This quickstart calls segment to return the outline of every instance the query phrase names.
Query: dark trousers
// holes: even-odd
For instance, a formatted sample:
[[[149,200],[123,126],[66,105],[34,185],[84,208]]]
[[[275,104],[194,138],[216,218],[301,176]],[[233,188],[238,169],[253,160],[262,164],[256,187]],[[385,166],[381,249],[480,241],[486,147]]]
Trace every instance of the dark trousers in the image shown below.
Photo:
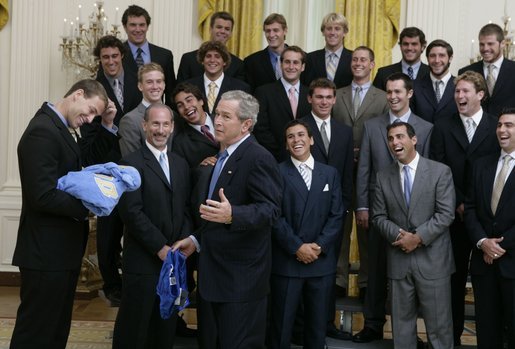
[[[79,270],[61,271],[43,271],[20,268],[21,283],[20,294],[21,303],[18,309],[15,325],[11,340],[10,349],[34,349],[65,349],[70,329],[74,297],[78,278]]]
[[[213,349],[217,348],[228,349],[265,349],[265,343],[266,317],[267,307],[267,296],[254,301],[244,302],[232,302],[228,303],[212,302],[204,300],[199,292],[198,327],[199,325],[199,347],[205,349]]]
[[[117,208],[115,208],[109,216],[101,217],[97,217],[97,252],[99,268],[104,282],[103,290],[107,293],[116,290],[120,290],[122,286],[122,282],[118,267],[118,263],[121,250],[121,239],[123,235],[123,224],[119,216]]]
[[[156,292],[156,287],[158,282],[159,274],[151,275],[124,273],[123,279],[122,298],[114,329],[113,342],[112,349],[139,349],[172,348],[174,340],[177,316],[175,311],[168,320],[163,320],[160,315],[160,299]]]

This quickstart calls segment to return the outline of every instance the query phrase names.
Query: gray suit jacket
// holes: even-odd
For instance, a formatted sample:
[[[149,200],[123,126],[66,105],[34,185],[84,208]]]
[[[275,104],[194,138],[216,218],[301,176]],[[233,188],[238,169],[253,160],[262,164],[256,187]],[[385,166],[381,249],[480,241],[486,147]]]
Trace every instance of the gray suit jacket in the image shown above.
[[[425,279],[436,279],[448,276],[453,273],[455,269],[449,230],[449,225],[453,222],[455,207],[455,195],[451,171],[446,165],[421,157],[420,158],[413,183],[410,207],[407,207],[401,186],[401,180],[398,162],[394,162],[387,168],[378,173],[376,185],[375,196],[373,201],[372,220],[375,227],[388,242],[387,261],[387,276],[392,279],[403,279],[412,265],[409,260],[414,257],[420,272]],[[424,244],[408,254],[398,248],[391,245],[397,238],[400,228],[410,232],[417,232]]]
[[[384,114],[388,111],[388,106],[385,92],[371,85],[362,102],[356,116],[354,114],[352,92],[352,84],[336,90],[336,102],[333,108],[332,116],[336,119],[353,128],[353,132],[354,148],[359,148],[362,140],[363,128],[364,123],[370,118]]]
[[[388,145],[386,128],[390,121],[388,112],[384,114],[371,119],[364,123],[363,137],[360,150],[356,184],[357,198],[357,208],[370,208],[376,181],[376,173],[390,165],[395,158],[389,149]],[[428,158],[430,139],[433,125],[412,113],[407,121],[414,127],[417,138],[417,143],[416,148],[419,154]]]

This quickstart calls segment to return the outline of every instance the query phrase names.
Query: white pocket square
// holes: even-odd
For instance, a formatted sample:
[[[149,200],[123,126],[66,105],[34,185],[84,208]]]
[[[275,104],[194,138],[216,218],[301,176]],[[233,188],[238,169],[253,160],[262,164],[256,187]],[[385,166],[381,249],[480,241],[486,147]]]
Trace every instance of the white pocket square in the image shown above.
[[[328,191],[329,191],[329,186],[330,185],[326,184],[323,189],[323,192]]]

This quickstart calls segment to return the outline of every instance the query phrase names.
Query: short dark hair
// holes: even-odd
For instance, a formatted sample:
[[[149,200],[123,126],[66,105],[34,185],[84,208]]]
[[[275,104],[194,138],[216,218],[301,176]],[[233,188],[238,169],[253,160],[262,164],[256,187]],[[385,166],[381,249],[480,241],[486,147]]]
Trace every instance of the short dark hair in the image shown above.
[[[274,13],[273,13],[268,16],[265,19],[263,23],[263,30],[265,30],[265,25],[269,25],[275,23],[277,23],[281,25],[283,30],[286,29],[287,29],[287,23],[285,18],[282,14]]]
[[[104,103],[106,109],[108,104],[108,97],[105,89],[102,84],[95,80],[91,79],[83,79],[73,84],[69,90],[68,90],[64,96],[64,99],[73,93],[78,90],[84,90],[84,97],[88,99],[94,96],[98,96]]]
[[[228,49],[227,49],[226,45],[221,42],[214,40],[210,40],[212,41],[207,41],[201,44],[201,45],[197,52],[197,60],[202,66],[204,58],[209,51],[215,51],[219,53],[226,64],[224,70],[228,68],[231,62],[231,56]]]
[[[401,72],[397,72],[388,76],[386,80],[385,86],[388,81],[393,81],[402,80],[407,91],[412,90],[413,90],[413,82],[408,75],[405,74]]]
[[[196,99],[204,101],[204,105],[208,104],[202,92],[197,86],[187,82],[183,82],[178,84],[172,92],[172,100],[174,101],[176,96],[180,93],[182,92],[187,93],[191,93]]]
[[[290,128],[299,125],[303,126],[306,128],[308,136],[309,136],[311,139],[312,135],[311,129],[309,125],[305,120],[301,119],[292,119],[294,120],[290,120],[285,126],[284,131],[285,137],[286,135],[286,131]]]
[[[122,26],[126,26],[128,19],[128,17],[138,17],[142,16],[146,19],[147,26],[151,24],[151,18],[148,12],[143,8],[139,6],[135,5],[130,5],[124,12],[122,16]]]
[[[300,53],[301,55],[301,62],[304,64],[306,60],[307,55],[305,51],[301,48],[298,46],[293,45],[286,47],[283,51],[280,56],[280,60],[281,62],[283,61],[283,57],[285,53],[290,51],[293,52]]]
[[[152,109],[164,109],[168,110],[171,116],[171,120],[173,123],[174,119],[174,114],[171,108],[165,104],[157,103],[152,103],[154,104],[150,104],[146,109],[144,113],[144,119],[145,123],[149,118],[149,114]]]
[[[504,39],[504,32],[502,28],[498,25],[494,23],[489,23],[484,26],[480,29],[478,37],[491,35],[495,35],[498,42],[502,42]]]
[[[101,38],[100,38],[95,48],[93,53],[96,58],[100,59],[100,55],[101,49],[106,48],[118,48],[120,52],[120,53],[123,57],[125,50],[123,43],[119,39],[114,36],[110,35],[107,35]]]
[[[416,27],[406,27],[401,31],[399,39],[399,45],[401,45],[403,39],[406,37],[412,38],[419,37],[420,42],[422,46],[426,46],[426,41],[424,32],[418,28]]]
[[[366,46],[359,46],[354,49],[354,52],[359,50],[363,50],[368,52],[369,54],[370,61],[375,61],[375,56],[374,51],[370,48]]]
[[[387,135],[391,129],[396,128],[401,126],[405,126],[406,128],[407,133],[410,139],[416,136],[415,130],[413,126],[407,122],[399,121],[400,122],[395,122],[388,125],[387,126]]]
[[[500,118],[502,115],[509,114],[515,114],[515,107],[504,107],[501,111],[499,115]]]
[[[219,18],[231,22],[231,27],[234,27],[234,19],[232,15],[228,12],[224,11],[218,11],[213,14],[210,19],[210,27],[213,28],[215,21]]]
[[[453,49],[451,45],[447,42],[445,40],[439,39],[435,39],[437,40],[434,40],[427,46],[426,51],[426,57],[429,57],[430,52],[432,48],[437,47],[441,47],[445,48],[449,57],[452,57],[453,55]]]
[[[308,94],[311,98],[313,94],[315,89],[318,88],[332,89],[333,91],[333,96],[337,95],[336,94],[336,85],[330,80],[326,78],[317,78],[310,83],[309,88]]]

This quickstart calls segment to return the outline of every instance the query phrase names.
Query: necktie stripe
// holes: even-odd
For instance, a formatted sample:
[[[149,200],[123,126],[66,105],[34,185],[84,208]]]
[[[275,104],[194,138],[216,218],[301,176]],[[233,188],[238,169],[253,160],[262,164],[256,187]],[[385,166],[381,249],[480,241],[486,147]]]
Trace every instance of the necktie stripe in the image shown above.
[[[503,165],[495,181],[491,201],[491,205],[492,213],[496,213],[498,205],[506,180],[508,173],[510,162],[512,159],[510,155],[505,155],[503,159]]]

